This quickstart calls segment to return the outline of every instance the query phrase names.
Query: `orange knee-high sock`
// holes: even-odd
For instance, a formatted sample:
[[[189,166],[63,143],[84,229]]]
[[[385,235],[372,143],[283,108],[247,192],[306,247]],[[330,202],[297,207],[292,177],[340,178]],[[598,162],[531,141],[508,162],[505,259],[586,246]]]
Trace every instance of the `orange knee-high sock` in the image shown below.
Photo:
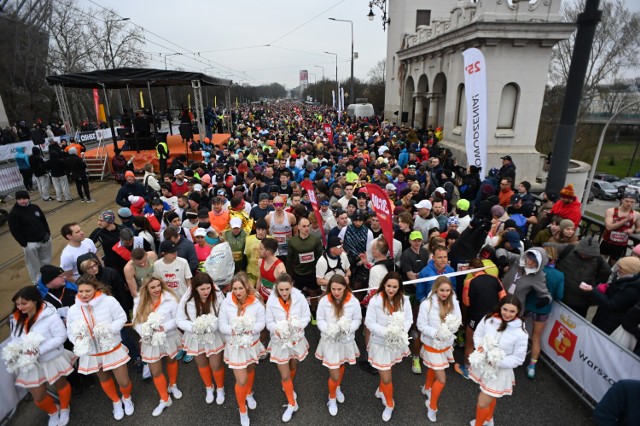
[[[112,378],[107,379],[109,380],[104,381],[100,381],[100,384],[102,388],[105,393],[112,401],[113,402],[119,402],[120,398],[118,394],[116,389],[115,384]]]
[[[290,369],[290,376],[291,380],[294,380],[295,376],[297,372],[297,368],[295,369]]]
[[[429,390],[430,389],[431,389],[435,381],[435,373],[432,369],[428,369],[427,372],[425,385],[425,389]]]
[[[239,407],[240,413],[246,413],[247,411],[246,401],[247,393],[247,385],[241,386],[236,383],[235,388],[235,393],[237,402]]]
[[[331,378],[329,378],[328,381],[329,395],[330,399],[335,399],[336,397],[336,390],[339,384],[339,382],[337,381],[335,381]]]
[[[247,379],[247,395],[252,394],[253,392],[253,386],[255,378],[255,370],[248,372]]]
[[[204,383],[206,388],[212,388],[213,386],[212,379],[212,375],[210,366],[206,366],[202,367],[198,367],[199,373]]]
[[[485,408],[481,408],[477,405],[476,412],[476,425],[483,425],[485,421],[487,421],[490,417],[490,413],[491,409],[490,406]]]
[[[67,383],[62,389],[58,390],[58,395],[61,409],[68,409],[71,397],[72,391],[70,384],[67,381]]]
[[[57,412],[57,408],[53,399],[50,395],[47,394],[44,398],[39,401],[34,401],[35,405],[42,410],[49,414],[53,414]]]
[[[291,378],[287,379],[289,380],[283,381],[281,382],[285,394],[287,398],[288,404],[291,406],[295,406],[296,402],[294,396],[294,387]]]
[[[432,392],[431,394],[429,407],[433,410],[437,410],[438,404],[438,400],[442,391],[446,384],[441,382],[437,380],[433,383],[432,388]]]
[[[129,399],[131,395],[132,385],[131,381],[128,385],[124,387],[120,386],[119,388],[122,394],[123,398]]]
[[[490,407],[490,415],[488,418],[488,419],[492,419],[494,415],[494,412],[497,401],[497,399],[493,399],[489,407]]]
[[[178,371],[178,362],[174,360],[172,361],[174,362],[167,362],[166,366],[168,375],[169,383],[171,386],[176,385],[177,381]]]
[[[385,384],[381,382],[380,384],[380,388],[382,392],[383,392],[387,407],[392,408],[394,407],[393,394],[393,384],[394,383],[390,382],[387,384]]]
[[[343,363],[340,367],[340,374],[338,384],[338,386],[340,386],[343,379],[343,377],[345,373],[345,366]]]
[[[225,372],[224,367],[221,366],[219,369],[213,372],[213,376],[215,381],[216,387],[216,388],[221,389],[224,387]]]
[[[161,375],[157,377],[153,377],[153,381],[156,388],[163,402],[164,401],[168,401],[169,397],[168,391],[167,388],[167,382],[164,374],[161,374]]]

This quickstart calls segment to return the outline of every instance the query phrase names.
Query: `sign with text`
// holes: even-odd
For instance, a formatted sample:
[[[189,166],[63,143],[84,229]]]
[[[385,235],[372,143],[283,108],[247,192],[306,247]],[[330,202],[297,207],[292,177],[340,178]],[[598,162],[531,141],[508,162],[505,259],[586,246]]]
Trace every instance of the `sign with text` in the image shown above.
[[[322,237],[323,245],[326,247],[327,242],[321,213],[320,212],[313,183],[309,180],[305,180],[300,184],[307,192],[313,208],[314,214],[316,218]]]
[[[486,64],[484,56],[480,50],[476,48],[471,48],[463,51],[464,65],[465,87],[465,94],[467,114],[466,120],[465,143],[468,164],[481,168],[480,174],[481,180],[484,176],[487,163],[487,81]]]
[[[389,253],[391,258],[394,258],[393,247],[393,227],[391,202],[385,191],[379,186],[375,184],[366,184],[366,190],[370,197],[372,207],[378,218],[381,225],[382,232],[385,239],[389,244]]]

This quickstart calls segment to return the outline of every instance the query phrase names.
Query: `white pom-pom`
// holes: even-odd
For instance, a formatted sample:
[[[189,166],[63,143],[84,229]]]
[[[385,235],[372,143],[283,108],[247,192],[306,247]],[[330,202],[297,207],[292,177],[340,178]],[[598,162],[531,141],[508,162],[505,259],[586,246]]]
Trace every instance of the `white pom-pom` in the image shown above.
[[[404,328],[404,313],[400,311],[398,312],[394,312],[389,318],[387,326],[385,330],[385,347],[391,350],[396,350],[408,346],[409,342],[409,338],[408,334]]]
[[[218,320],[214,314],[204,314],[197,317],[193,323],[192,330],[198,342],[204,344],[210,344],[214,342],[215,332],[217,328],[217,324]]]

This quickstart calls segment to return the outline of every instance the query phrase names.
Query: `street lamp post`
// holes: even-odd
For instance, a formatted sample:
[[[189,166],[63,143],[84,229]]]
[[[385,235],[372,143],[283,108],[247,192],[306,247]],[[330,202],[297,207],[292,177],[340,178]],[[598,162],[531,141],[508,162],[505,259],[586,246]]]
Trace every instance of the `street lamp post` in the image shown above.
[[[322,92],[322,104],[325,105],[325,92],[324,88],[325,82],[324,67],[322,66],[314,65],[314,67],[323,69],[322,70],[322,81],[323,85]]]
[[[354,46],[353,25],[353,21],[333,18],[327,18],[330,20],[338,22],[346,22],[350,23],[351,29],[351,70],[350,91],[349,96],[352,103],[355,103],[354,79]]]
[[[338,57],[337,53],[334,53],[326,51],[323,53],[327,54],[336,56],[335,57],[335,64],[336,62],[335,69],[336,83],[337,87],[336,92],[336,108],[339,104],[338,100],[340,95],[339,91],[338,72]]]

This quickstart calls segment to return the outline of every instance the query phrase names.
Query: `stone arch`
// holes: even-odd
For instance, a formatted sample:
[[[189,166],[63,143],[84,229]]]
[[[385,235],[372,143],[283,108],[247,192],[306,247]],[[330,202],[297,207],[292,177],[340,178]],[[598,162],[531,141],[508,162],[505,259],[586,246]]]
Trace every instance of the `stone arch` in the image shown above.
[[[429,88],[429,83],[428,78],[424,73],[419,77],[416,91],[413,95],[415,101],[414,114],[414,118],[412,123],[412,127],[425,128],[428,115],[429,104],[426,98]]]
[[[444,126],[447,86],[447,80],[444,73],[440,72],[435,77],[433,83],[431,95],[431,100],[429,108],[429,115],[428,124],[435,128]]]
[[[501,95],[497,125],[497,129],[510,130],[514,130],[519,100],[520,90],[519,86],[515,82],[510,82],[503,87]]]
[[[401,116],[400,114],[399,120],[400,122],[411,123],[413,119],[413,109],[414,105],[413,98],[413,94],[415,90],[415,85],[413,77],[410,74],[405,81],[404,85],[402,105]],[[405,122],[402,117],[403,113],[407,113],[407,118]]]

